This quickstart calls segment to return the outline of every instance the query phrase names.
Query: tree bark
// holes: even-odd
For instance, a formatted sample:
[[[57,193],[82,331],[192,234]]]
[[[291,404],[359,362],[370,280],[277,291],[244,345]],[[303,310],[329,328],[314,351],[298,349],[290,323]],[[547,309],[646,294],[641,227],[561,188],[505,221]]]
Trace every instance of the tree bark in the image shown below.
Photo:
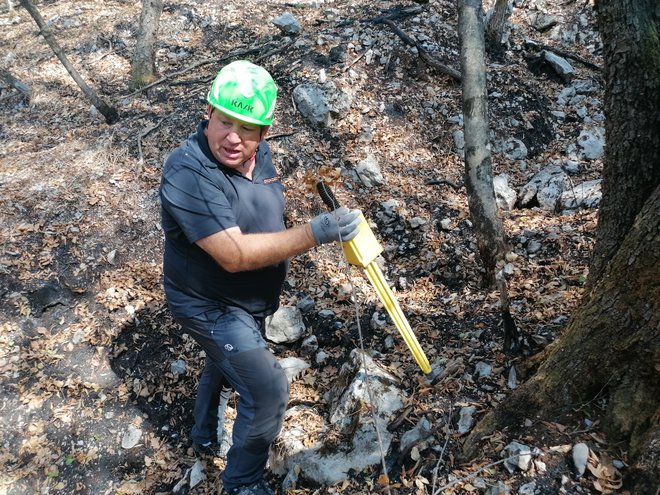
[[[137,36],[135,53],[132,61],[131,82],[131,89],[138,89],[153,82],[156,75],[154,47],[159,24],[159,20],[163,9],[163,4],[162,0],[142,0],[142,9],[139,22],[139,27]]]
[[[507,21],[511,13],[510,4],[510,0],[496,0],[491,14],[487,22],[486,35],[486,41],[489,49],[496,51],[500,51],[504,43],[504,34]]]
[[[36,7],[28,0],[20,0],[20,4],[26,9],[39,27],[42,35],[48,44],[71,76],[83,92],[91,101],[95,108],[104,116],[107,123],[112,124],[118,120],[118,114],[117,110],[111,107],[98,97],[94,91],[87,85],[70,62],[63,50],[48,28]]]
[[[505,246],[502,222],[498,216],[493,184],[491,158],[488,145],[489,137],[484,38],[481,4],[481,0],[458,0],[458,27],[461,44],[460,54],[462,78],[462,92],[465,141],[465,183],[468,195],[469,207],[473,223],[479,251],[485,270],[484,280],[489,287],[495,283],[497,263],[504,258]]]
[[[660,181],[660,23],[656,0],[634,0],[627,2],[612,0],[600,0],[597,4],[598,23],[604,46],[605,112],[608,117],[605,124],[607,145],[604,160],[608,165],[603,172],[603,196],[611,199],[603,202],[599,211],[599,221],[587,288],[591,288],[603,271],[608,261],[616,251],[643,205]]]

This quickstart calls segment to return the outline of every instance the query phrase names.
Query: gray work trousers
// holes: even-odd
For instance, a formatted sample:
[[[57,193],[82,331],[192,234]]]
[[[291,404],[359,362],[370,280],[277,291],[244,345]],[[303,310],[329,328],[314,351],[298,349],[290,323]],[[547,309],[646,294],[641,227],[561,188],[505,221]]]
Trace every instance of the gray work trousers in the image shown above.
[[[254,317],[240,308],[227,307],[190,318],[176,318],[182,329],[197,341],[206,353],[205,366],[199,381],[194,411],[195,424],[192,431],[192,440],[196,443],[217,442],[218,406],[222,388],[228,385],[238,393],[239,397],[232,436],[233,444],[227,454],[226,467],[222,475],[223,484],[226,490],[242,485],[253,483],[261,479],[268,459],[268,450],[281,428],[289,394],[288,381],[284,372],[262,336],[265,325],[264,318]]]

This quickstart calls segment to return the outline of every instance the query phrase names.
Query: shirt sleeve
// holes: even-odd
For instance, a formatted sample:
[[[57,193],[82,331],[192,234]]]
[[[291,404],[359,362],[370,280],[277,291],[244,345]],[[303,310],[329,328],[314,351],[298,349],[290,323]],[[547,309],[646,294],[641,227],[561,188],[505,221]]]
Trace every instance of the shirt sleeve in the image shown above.
[[[160,190],[162,206],[167,213],[186,238],[191,243],[223,230],[237,226],[236,219],[225,193],[217,182],[213,181],[208,175],[209,171],[202,168],[198,169],[176,162],[176,156],[171,156],[166,163]],[[169,226],[163,225],[164,230]]]

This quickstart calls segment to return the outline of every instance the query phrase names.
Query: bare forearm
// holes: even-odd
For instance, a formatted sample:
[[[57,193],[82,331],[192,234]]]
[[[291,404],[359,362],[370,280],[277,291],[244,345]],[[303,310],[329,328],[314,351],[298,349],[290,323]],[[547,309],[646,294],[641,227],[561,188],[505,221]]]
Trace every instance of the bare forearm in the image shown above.
[[[252,234],[242,234],[238,228],[230,229],[197,241],[198,245],[208,253],[226,270],[230,272],[236,272],[254,270],[278,263],[310,249],[316,245],[309,223],[279,232]]]

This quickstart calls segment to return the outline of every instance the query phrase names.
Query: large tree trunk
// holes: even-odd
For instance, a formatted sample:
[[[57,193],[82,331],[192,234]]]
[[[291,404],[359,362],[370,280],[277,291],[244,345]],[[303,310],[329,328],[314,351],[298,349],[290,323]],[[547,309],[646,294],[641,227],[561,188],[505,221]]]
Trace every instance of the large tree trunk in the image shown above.
[[[635,0],[628,2],[612,0],[602,0],[597,3],[599,27],[604,47],[604,77],[607,82],[605,96],[605,111],[609,118],[606,122],[606,141],[605,162],[609,165],[604,169],[603,196],[611,199],[600,207],[596,246],[593,253],[588,287],[592,286],[604,270],[607,262],[616,251],[643,205],[660,181],[660,22],[658,18],[657,0]]]
[[[131,83],[131,89],[137,89],[147,85],[154,81],[156,73],[155,63],[154,46],[160,18],[163,8],[163,4],[162,0],[143,0],[136,43],[136,49],[132,60]]]
[[[26,9],[39,27],[42,35],[65,68],[83,92],[91,101],[95,108],[104,116],[107,123],[112,124],[118,120],[118,113],[116,109],[108,105],[101,99],[96,94],[85,82],[70,62],[63,50],[48,28],[37,8],[28,0],[20,0],[21,5]]]

